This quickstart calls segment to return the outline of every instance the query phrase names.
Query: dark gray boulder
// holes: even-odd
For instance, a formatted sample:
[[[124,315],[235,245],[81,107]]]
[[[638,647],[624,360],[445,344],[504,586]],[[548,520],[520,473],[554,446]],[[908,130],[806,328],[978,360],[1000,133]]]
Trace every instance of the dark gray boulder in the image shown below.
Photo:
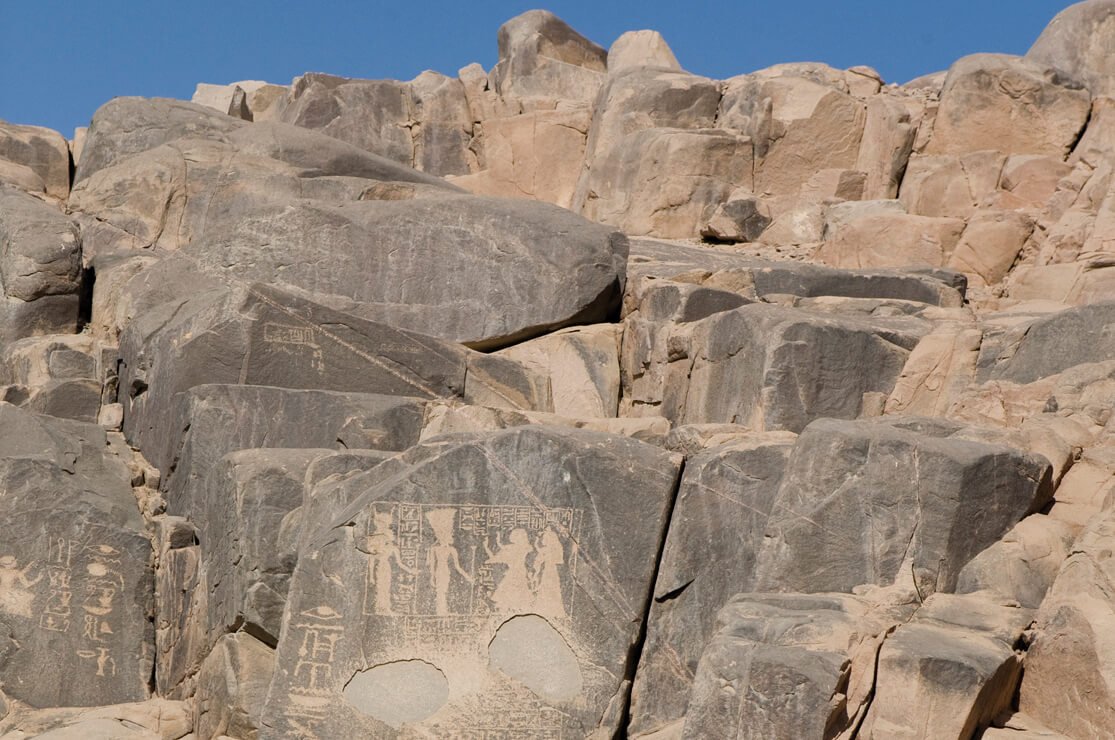
[[[646,638],[633,687],[629,735],[636,736],[651,734],[683,718],[693,680],[703,651],[715,630],[716,615],[734,594],[751,590],[755,563],[769,516],[793,442],[790,435],[759,435],[704,451],[687,460],[664,547],[649,615]]]
[[[696,322],[682,323],[655,321],[653,294],[644,320],[642,308],[627,316],[621,365],[623,389],[622,415],[663,416],[677,424],[728,422],[745,425],[756,431],[775,430],[799,431],[817,417],[857,418],[891,392],[909,353],[925,329],[916,322],[867,320],[755,303],[717,312]]]
[[[0,184],[0,332],[0,344],[36,334],[71,333],[77,329],[79,294],[81,282],[81,241],[76,225],[56,207],[14,188]]]
[[[321,448],[343,450],[376,449],[401,452],[418,442],[424,419],[424,401],[415,398],[313,390],[299,390],[249,385],[199,385],[176,396],[153,436],[147,438],[148,459],[163,471],[162,487],[170,511],[201,523],[205,515],[205,479],[227,453],[264,447],[299,449]]]
[[[468,398],[482,394],[486,403],[534,408],[547,403],[548,384],[534,382],[529,371],[510,359],[484,355],[454,344],[337,312],[268,286],[258,285],[236,290],[215,289],[184,300],[166,302],[133,321],[121,337],[120,389],[125,412],[124,429],[130,440],[151,454],[153,463],[165,471],[170,463],[164,429],[178,394],[198,385],[217,383],[374,393],[423,398]],[[331,439],[312,446],[332,445]]]
[[[995,433],[942,420],[911,417],[858,421],[818,420],[809,425],[798,438],[771,514],[756,569],[756,589],[810,592],[847,591],[864,584],[887,586],[897,583],[916,590],[924,598],[935,592],[955,590],[961,569],[980,552],[998,540],[1025,516],[1042,508],[1052,496],[1051,467],[1047,460],[995,442]]]
[[[1101,302],[1064,310],[1008,331],[993,344],[988,342],[989,349],[982,351],[979,361],[981,379],[1004,380],[1024,384],[1057,374],[1079,364],[1105,361],[1115,357],[1115,302]]]
[[[360,493],[347,508],[313,527],[313,534],[300,553],[277,655],[277,667],[264,712],[262,738],[311,733],[329,737],[402,736],[403,732],[461,737],[480,730],[570,736],[616,733],[633,668],[631,652],[639,637],[681,457],[620,436],[543,427],[519,427],[488,434],[447,435],[419,446],[365,474],[350,478],[341,486]]]
[[[5,533],[0,549],[0,681],[7,696],[35,707],[92,706],[144,700],[149,696],[154,654],[152,551],[131,487],[131,474],[124,461],[111,452],[103,430],[92,425],[40,416],[0,403],[0,527]]]

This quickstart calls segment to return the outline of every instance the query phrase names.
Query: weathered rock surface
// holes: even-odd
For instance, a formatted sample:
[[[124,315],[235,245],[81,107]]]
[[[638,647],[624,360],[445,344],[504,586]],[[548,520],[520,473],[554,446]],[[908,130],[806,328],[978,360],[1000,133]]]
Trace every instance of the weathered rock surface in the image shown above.
[[[899,583],[916,589],[922,598],[939,591],[954,591],[962,568],[986,547],[997,541],[1025,516],[1041,509],[1053,495],[1048,461],[988,440],[989,433],[945,421],[914,418],[858,421],[818,420],[807,426],[798,438],[767,525],[767,535],[756,564],[756,589],[805,592],[849,591],[864,584],[887,586]]]
[[[647,233],[653,228],[668,227],[668,236],[695,234],[703,217],[711,216],[711,210],[740,184],[750,186],[751,143],[744,137],[712,129],[721,96],[718,84],[706,78],[669,70],[636,68],[610,77],[600,93],[586,147],[585,166],[573,202],[573,209],[592,220],[612,224],[632,233]],[[709,169],[705,157],[713,157],[718,164]],[[668,173],[673,167],[682,175],[674,180]],[[666,183],[653,182],[666,171]],[[694,168],[701,169],[697,178],[683,176],[694,173]]]
[[[422,191],[426,197],[402,200],[355,200],[384,181],[426,184],[421,174],[343,150],[316,156],[310,147],[319,137],[304,133],[303,140],[273,123],[274,136],[261,136],[253,124],[253,137],[229,144],[179,140],[99,172],[77,188],[74,205],[124,233],[124,243],[132,248],[153,245],[177,250],[205,272],[247,283],[258,280],[310,292],[318,300],[371,319],[478,346],[503,345],[568,324],[603,320],[609,315],[622,288],[627,247],[624,237],[546,204],[462,197],[443,183]],[[242,180],[230,176],[228,168],[238,152],[250,155],[242,165],[249,174]],[[377,265],[373,272],[351,270],[353,260]],[[334,177],[376,178],[378,182],[353,182]],[[269,157],[279,147],[287,162],[279,163]],[[323,188],[331,182],[338,187],[308,192],[308,187]],[[468,282],[448,278],[471,273]]]
[[[615,732],[631,666],[629,651],[637,640],[681,458],[637,442],[605,435],[530,427],[485,435],[449,437],[414,448],[392,465],[390,478],[367,473],[343,484],[361,492],[348,508],[314,525],[314,536],[301,551],[273,681],[265,710],[263,738],[308,731],[336,736],[409,731],[454,735],[485,728],[583,735]]]
[[[550,404],[547,386],[526,368],[510,359],[473,352],[463,347],[337,312],[260,284],[241,290],[203,293],[180,303],[169,303],[133,322],[121,339],[121,383],[126,433],[145,447],[154,447],[155,462],[162,467],[169,449],[157,441],[174,407],[176,394],[202,384],[224,383],[386,394],[426,398],[480,398],[489,404],[530,409]]]
[[[591,101],[603,82],[607,61],[606,51],[577,32],[550,12],[542,10],[531,10],[508,21],[500,27],[497,34],[499,59],[490,76],[493,89],[503,97],[523,101],[519,104],[526,108],[534,98],[557,100]]]
[[[32,707],[96,706],[144,700],[149,697],[154,651],[151,617],[153,610],[152,548],[132,493],[131,475],[125,462],[110,447],[104,431],[95,425],[41,417],[0,402],[0,490],[4,490],[0,518],[5,535],[0,556],[0,677],[5,695]]]
[[[1104,736],[1115,724],[1115,683],[1111,678],[1112,642],[1115,605],[1113,598],[1112,546],[1115,541],[1115,517],[1109,511],[1095,519],[1075,543],[1072,553],[1062,566],[1050,592],[1038,613],[1034,644],[1028,655],[1019,704],[1020,709],[1052,729],[1073,737]]]
[[[66,740],[77,738],[101,737],[123,740],[176,740],[189,736],[194,727],[191,715],[191,709],[187,703],[160,699],[151,699],[146,701],[91,708],[70,708],[37,710],[19,709],[0,722],[0,738],[19,740],[30,737]]]
[[[645,738],[1107,738],[1115,725],[1111,523],[1115,502],[1115,95],[1111,83],[1115,2],[1090,0],[1061,12],[1024,57],[980,53],[904,85],[887,84],[875,69],[789,62],[718,81],[687,73],[656,31],[629,31],[606,49],[545,10],[526,11],[498,29],[498,63],[396,82],[307,73],[284,86],[249,80],[198,87],[192,102],[114,98],[68,141],[49,130],[0,122],[0,736],[239,739],[280,737]]]
[[[1030,610],[1007,606],[973,596],[933,595],[920,607],[909,622],[899,626],[883,643],[878,655],[873,699],[857,735],[864,738],[972,737],[1011,707],[1021,674],[1021,658],[1016,647],[1033,618]]]
[[[70,192],[70,154],[65,139],[56,132],[42,127],[18,125],[0,121],[0,180],[32,192],[43,193],[55,198],[64,199]]]
[[[854,733],[875,687],[875,662],[883,636],[911,608],[898,607],[882,610],[863,598],[840,594],[754,594],[736,596],[717,616],[717,632],[706,648],[697,672],[681,737],[687,740],[708,737],[836,737],[845,731]]]
[[[1007,335],[1002,349],[995,355],[994,347],[981,358],[981,369],[985,376],[1021,383],[1027,383],[1060,373],[1076,365],[1107,360],[1115,356],[1115,333],[1111,330],[1115,319],[1115,303],[1098,303],[1092,305],[1061,311],[1023,326]],[[1087,337],[1088,341],[1079,341],[1083,337]]]
[[[468,149],[472,128],[464,87],[459,81],[429,71],[407,83],[390,80],[352,80],[321,74],[307,74],[295,80],[286,98],[279,120],[323,133],[393,161],[437,175],[466,174],[470,171]]]
[[[81,269],[81,240],[75,224],[54,206],[0,183],[0,285],[2,289],[0,308],[0,343],[34,335],[54,333],[73,333],[78,327],[78,310]]]
[[[620,413],[634,416],[661,415],[678,424],[721,422],[741,423],[757,430],[799,430],[818,417],[857,418],[876,395],[888,396],[916,339],[902,330],[888,331],[848,318],[757,304],[720,311],[698,321],[676,324],[629,316],[624,337],[623,361],[624,400]]]
[[[1082,84],[1095,96],[1115,97],[1115,63],[1110,52],[1115,44],[1115,4],[1108,0],[1088,0],[1073,4],[1054,17],[1027,53],[1026,58],[1054,68]]]
[[[961,153],[989,149],[1021,154],[1048,154],[1066,157],[1087,121],[1090,104],[1089,94],[1031,59],[993,54],[976,54],[957,61],[950,69],[940,95],[940,104],[927,150],[931,154]]]
[[[793,442],[792,435],[776,434],[750,436],[740,441],[708,449],[688,459],[673,512],[654,590],[643,653],[634,682],[629,733],[633,736],[647,735],[684,718],[689,693],[703,649],[714,634],[716,613],[734,594],[751,590],[755,560]]]

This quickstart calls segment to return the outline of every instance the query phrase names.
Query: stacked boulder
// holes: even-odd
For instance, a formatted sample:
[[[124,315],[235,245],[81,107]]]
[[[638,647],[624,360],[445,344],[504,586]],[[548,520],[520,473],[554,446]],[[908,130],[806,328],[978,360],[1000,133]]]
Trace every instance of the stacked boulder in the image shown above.
[[[287,87],[252,81],[200,86],[193,102],[118,97],[103,106],[74,143],[49,130],[0,123],[0,525],[0,736],[161,738],[412,737],[519,738],[1109,738],[1115,727],[1115,436],[1115,305],[1108,287],[1115,249],[1115,0],[1088,0],[1058,14],[1025,57],[979,54],[906,85],[885,84],[871,68],[788,63],[719,82],[686,72],[657,32],[629,31],[606,50],[546,11],[528,11],[498,29],[498,64],[400,82],[305,74]]]

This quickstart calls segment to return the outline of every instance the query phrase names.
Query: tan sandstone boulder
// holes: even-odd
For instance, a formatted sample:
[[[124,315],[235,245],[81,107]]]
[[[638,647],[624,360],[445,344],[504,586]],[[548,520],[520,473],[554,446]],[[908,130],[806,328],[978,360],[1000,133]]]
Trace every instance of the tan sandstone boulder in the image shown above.
[[[933,154],[961,153],[989,149],[1013,153],[1048,154],[1066,156],[1087,120],[1090,98],[1086,91],[1058,77],[1053,71],[1031,60],[1000,54],[976,54],[959,59],[950,69],[941,93],[940,106],[927,152]]]

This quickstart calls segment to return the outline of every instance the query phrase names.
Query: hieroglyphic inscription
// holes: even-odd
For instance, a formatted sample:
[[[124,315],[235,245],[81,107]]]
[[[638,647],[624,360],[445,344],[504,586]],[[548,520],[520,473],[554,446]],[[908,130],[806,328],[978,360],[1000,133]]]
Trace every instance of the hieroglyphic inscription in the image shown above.
[[[122,553],[112,546],[102,544],[84,547],[85,570],[81,604],[82,628],[81,639],[83,644],[77,651],[78,657],[93,661],[96,666],[96,676],[101,677],[115,676],[116,672],[116,662],[108,643],[114,633],[112,617],[117,603],[124,589],[124,580],[120,570]]]
[[[316,370],[324,371],[324,360],[322,351],[314,336],[314,326],[295,326],[271,323],[266,323],[263,327],[263,341],[288,353],[308,350],[311,354],[311,364]]]
[[[114,613],[125,589],[124,579],[121,570],[122,552],[108,544],[85,544],[77,540],[61,537],[49,537],[48,542],[48,557],[42,571],[46,578],[47,591],[38,616],[39,627],[45,631],[74,634],[77,643],[76,656],[91,664],[95,677],[108,678],[116,675],[117,665],[112,643],[115,627]],[[75,593],[78,600],[75,606]]]
[[[320,724],[328,718],[328,706],[337,689],[333,673],[333,664],[337,654],[338,644],[344,633],[343,617],[330,607],[319,607],[301,613],[291,626],[294,635],[299,636],[297,658],[294,666],[290,700],[285,712],[286,719],[300,737],[316,738]]]
[[[490,618],[528,612],[560,621],[572,617],[577,548],[582,512],[571,508],[543,509],[531,506],[507,506],[377,502],[370,513],[363,550],[369,555],[363,614],[399,618],[400,636],[407,642],[460,648],[459,638],[480,633]]]
[[[48,558],[45,568],[49,589],[47,599],[40,616],[40,627],[48,631],[65,632],[69,629],[72,616],[72,578],[71,569],[75,552],[80,549],[80,542],[62,537],[50,537],[48,543]]]

